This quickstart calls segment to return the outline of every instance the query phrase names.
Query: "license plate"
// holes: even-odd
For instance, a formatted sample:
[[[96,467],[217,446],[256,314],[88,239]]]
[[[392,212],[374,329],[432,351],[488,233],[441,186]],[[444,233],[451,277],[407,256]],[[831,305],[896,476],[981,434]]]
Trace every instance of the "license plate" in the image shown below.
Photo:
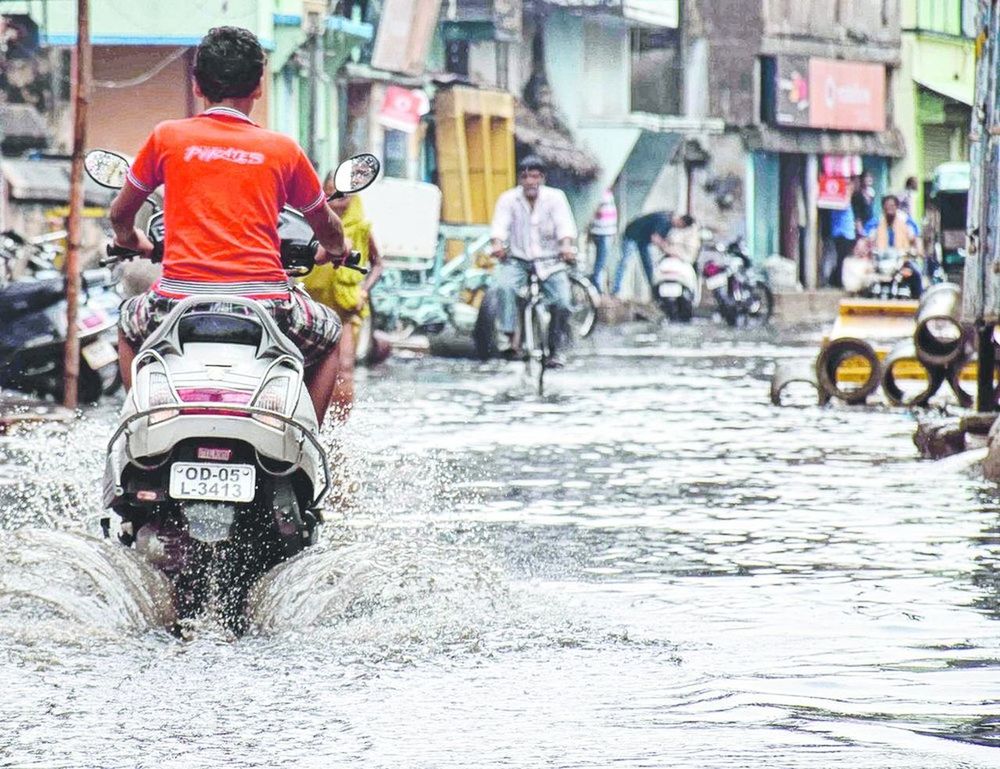
[[[725,273],[720,273],[706,279],[705,283],[708,290],[711,291],[724,287],[727,283],[728,277]]]
[[[169,490],[170,497],[176,499],[192,499],[234,502],[251,502],[255,495],[255,480],[256,468],[251,465],[176,462],[171,466]]]
[[[661,298],[679,298],[683,292],[682,286],[676,283],[661,283],[658,288],[658,293]]]
[[[105,340],[98,340],[81,349],[81,354],[88,366],[95,371],[107,365],[114,363],[118,360],[118,356],[117,352],[112,344]]]

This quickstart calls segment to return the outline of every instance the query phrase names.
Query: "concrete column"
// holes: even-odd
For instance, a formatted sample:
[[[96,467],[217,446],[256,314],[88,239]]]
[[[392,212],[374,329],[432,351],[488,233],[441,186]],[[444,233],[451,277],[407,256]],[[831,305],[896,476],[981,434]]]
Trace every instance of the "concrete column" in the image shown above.
[[[806,289],[813,290],[818,287],[819,279],[819,262],[818,255],[819,233],[819,220],[817,203],[818,193],[818,155],[811,154],[806,157],[804,175],[805,197],[807,216],[807,225],[805,241],[804,268],[804,274],[806,281]]]

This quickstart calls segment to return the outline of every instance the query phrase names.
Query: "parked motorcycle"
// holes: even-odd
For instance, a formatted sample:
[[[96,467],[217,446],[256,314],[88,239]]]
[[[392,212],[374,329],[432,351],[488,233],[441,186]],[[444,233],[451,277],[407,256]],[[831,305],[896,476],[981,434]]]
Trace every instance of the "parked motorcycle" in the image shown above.
[[[322,501],[330,485],[327,455],[318,439],[319,423],[304,382],[304,358],[261,304],[251,299],[224,295],[196,295],[182,300],[142,345],[132,364],[132,388],[121,410],[119,422],[108,443],[103,495],[104,504],[121,519],[120,542],[135,548],[172,580],[177,617],[188,618],[213,605],[226,625],[239,634],[246,628],[245,601],[248,590],[263,573],[316,541]],[[279,216],[282,262],[289,275],[305,275],[313,266],[316,248],[311,228],[301,214],[287,207]],[[374,156],[359,156],[343,163],[336,173],[337,196],[362,190],[373,182],[380,166]],[[120,187],[128,165],[126,158],[97,149],[87,155],[86,168],[95,181],[110,188]],[[150,219],[146,230],[159,255],[163,244],[163,215],[159,210]],[[109,245],[107,264],[137,256],[134,252]],[[364,271],[355,253],[346,265]],[[102,521],[106,536],[111,534],[109,517]]]
[[[773,295],[765,280],[754,269],[740,239],[735,239],[727,245],[719,244],[703,265],[702,270],[706,290],[711,292],[721,315],[728,325],[735,326],[742,322],[746,324],[753,322],[766,323],[773,314]]]
[[[0,283],[0,386],[44,396],[61,397],[64,387],[64,349],[67,336],[66,319],[65,280],[53,261],[58,252],[49,237],[27,240],[14,232],[8,231],[0,235],[0,272],[4,276]],[[79,368],[78,391],[80,401],[95,402],[103,395],[113,393],[120,385],[115,329],[121,297],[113,274],[107,269],[85,270],[81,277],[77,322],[81,353]],[[21,275],[15,278],[15,262],[26,267]]]

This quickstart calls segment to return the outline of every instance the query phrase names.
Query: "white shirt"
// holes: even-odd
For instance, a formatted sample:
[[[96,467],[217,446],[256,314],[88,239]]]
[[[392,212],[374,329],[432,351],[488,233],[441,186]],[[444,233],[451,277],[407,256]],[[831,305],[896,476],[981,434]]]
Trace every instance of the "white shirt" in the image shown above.
[[[511,256],[521,259],[531,261],[541,258],[552,257],[558,254],[560,241],[565,238],[576,240],[578,231],[566,196],[561,190],[541,185],[533,209],[520,186],[504,192],[497,201],[493,219],[491,236],[495,239],[508,242]]]

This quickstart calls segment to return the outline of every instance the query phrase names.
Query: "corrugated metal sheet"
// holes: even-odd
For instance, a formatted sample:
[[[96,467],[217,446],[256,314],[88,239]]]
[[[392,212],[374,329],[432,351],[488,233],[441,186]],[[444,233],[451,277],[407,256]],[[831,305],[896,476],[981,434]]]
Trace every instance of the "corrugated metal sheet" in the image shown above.
[[[0,163],[0,177],[9,187],[11,200],[22,202],[33,201],[57,204],[67,204],[69,199],[70,161],[60,159],[41,159],[37,160],[4,158]],[[85,201],[87,205],[102,206],[107,205],[114,195],[114,191],[99,186],[85,175]]]
[[[901,133],[895,130],[873,133],[830,131],[778,129],[767,126],[755,126],[742,131],[743,139],[748,150],[795,154],[868,155],[883,157],[901,157],[906,153]]]

